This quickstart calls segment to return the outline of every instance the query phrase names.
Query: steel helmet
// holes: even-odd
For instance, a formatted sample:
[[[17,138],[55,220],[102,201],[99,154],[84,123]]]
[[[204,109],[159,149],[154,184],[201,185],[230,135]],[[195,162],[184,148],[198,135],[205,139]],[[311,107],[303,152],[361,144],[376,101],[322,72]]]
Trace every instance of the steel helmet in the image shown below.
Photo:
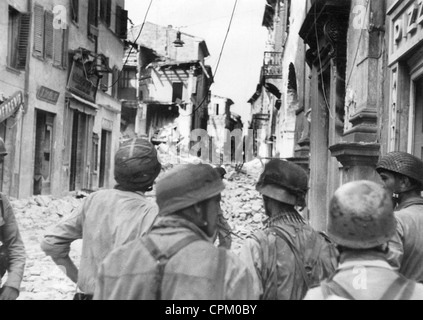
[[[4,156],[8,155],[8,153],[5,146],[4,140],[1,137],[0,139],[0,156]]]
[[[344,185],[336,191],[330,203],[328,225],[328,233],[332,240],[339,245],[349,248],[358,249],[368,249],[373,248],[388,242],[396,232],[396,220],[394,216],[392,198],[382,186],[370,181],[356,181]]]
[[[156,191],[156,200],[160,210],[160,215],[165,216],[189,207],[193,205],[214,197],[220,194],[226,188],[220,176],[210,165],[204,164],[187,164],[177,166],[165,175],[157,182]]]
[[[155,148],[147,139],[141,138],[136,138],[127,141],[122,144],[115,156],[115,166],[114,171],[115,179],[122,188],[129,191],[146,191],[151,187],[159,174],[162,168],[157,156],[157,152]]]
[[[265,165],[264,173],[262,173],[256,186],[256,190],[267,197],[295,206],[295,205],[304,204],[298,202],[303,202],[308,189],[308,177],[306,172],[299,166],[293,163],[281,160],[272,160]]]
[[[408,153],[404,152],[392,152],[383,157],[382,157],[376,167],[377,173],[385,170],[403,175],[408,177],[418,182],[423,186],[423,161],[420,159]]]

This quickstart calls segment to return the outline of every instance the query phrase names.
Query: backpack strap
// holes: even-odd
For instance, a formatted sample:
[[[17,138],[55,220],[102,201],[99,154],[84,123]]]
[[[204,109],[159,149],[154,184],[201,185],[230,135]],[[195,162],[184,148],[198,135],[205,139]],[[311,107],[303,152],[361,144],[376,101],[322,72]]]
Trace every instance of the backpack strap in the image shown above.
[[[399,276],[391,285],[387,290],[380,300],[409,300],[414,292],[415,286],[415,282],[407,279],[403,276]]]
[[[277,259],[276,244],[271,245],[268,235],[269,229],[265,230],[267,231],[259,230],[249,236],[252,239],[258,243],[261,249],[260,252],[260,258],[264,263],[263,268],[258,273],[263,285],[263,293],[259,300],[277,300],[277,286],[278,282],[277,263]]]
[[[185,247],[192,243],[196,241],[201,240],[199,236],[192,235],[184,238],[175,244],[165,253],[161,251],[151,238],[150,236],[146,236],[141,240],[153,258],[157,261],[158,265],[157,270],[155,277],[156,286],[155,290],[155,294],[156,300],[161,300],[162,293],[161,290],[164,274],[165,268],[169,260],[176,254]]]
[[[304,281],[308,289],[310,286],[310,281],[307,274],[306,270],[304,266],[304,263],[298,250],[295,246],[290,238],[290,237],[285,234],[285,230],[279,227],[271,227],[269,229],[285,241],[293,253],[295,257],[297,266],[298,266],[302,275]]]
[[[321,288],[324,300],[327,300],[330,296],[334,295],[340,297],[350,300],[355,300],[355,298],[341,285],[337,282],[333,280],[326,280],[321,282]]]
[[[0,192],[0,208],[1,216],[5,223],[4,209],[3,196]],[[0,242],[3,243],[4,243],[3,226],[0,226]]]
[[[216,295],[216,300],[226,300],[225,297],[226,296],[225,292],[225,282],[226,268],[226,264],[227,250],[223,248],[219,248],[218,257],[218,261],[216,271],[216,273],[217,287],[215,291]]]

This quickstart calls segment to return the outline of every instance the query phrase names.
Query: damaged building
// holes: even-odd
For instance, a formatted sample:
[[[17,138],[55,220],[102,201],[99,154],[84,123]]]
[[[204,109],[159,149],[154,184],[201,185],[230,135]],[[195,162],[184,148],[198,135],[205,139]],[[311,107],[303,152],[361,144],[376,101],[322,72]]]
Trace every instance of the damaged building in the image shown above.
[[[192,130],[199,129],[207,130],[208,112],[208,107],[210,99],[210,87],[214,81],[211,68],[205,64],[205,60],[210,54],[204,40],[181,32],[169,26],[165,27],[146,22],[143,26],[132,28],[129,33],[129,41],[134,52],[133,64],[125,66],[123,78],[120,85],[123,100],[122,109],[123,129],[122,137],[127,138],[133,136],[146,136],[159,144],[170,137],[164,137],[166,132],[171,132],[174,140],[178,142],[184,141],[188,144]],[[134,129],[127,130],[128,126]]]

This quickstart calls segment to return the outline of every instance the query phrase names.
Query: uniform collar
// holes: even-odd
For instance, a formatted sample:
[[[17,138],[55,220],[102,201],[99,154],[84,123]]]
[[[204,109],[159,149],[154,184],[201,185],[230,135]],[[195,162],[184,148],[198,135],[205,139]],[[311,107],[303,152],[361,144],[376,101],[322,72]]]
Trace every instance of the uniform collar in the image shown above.
[[[193,223],[183,218],[176,216],[167,216],[163,217],[159,217],[151,230],[160,230],[161,233],[176,233],[180,232],[176,229],[188,229],[198,235],[208,242],[209,238],[199,227]]]
[[[406,200],[399,205],[398,206],[396,209],[396,211],[398,211],[409,207],[415,205],[423,205],[423,198],[421,197],[413,197]]]
[[[389,264],[386,259],[386,254],[380,252],[374,251],[369,251],[369,253],[361,254],[363,253],[357,254],[359,253],[349,252],[341,254],[340,261],[338,268],[338,270],[354,268],[361,267],[373,267],[382,268],[390,270],[394,270]]]

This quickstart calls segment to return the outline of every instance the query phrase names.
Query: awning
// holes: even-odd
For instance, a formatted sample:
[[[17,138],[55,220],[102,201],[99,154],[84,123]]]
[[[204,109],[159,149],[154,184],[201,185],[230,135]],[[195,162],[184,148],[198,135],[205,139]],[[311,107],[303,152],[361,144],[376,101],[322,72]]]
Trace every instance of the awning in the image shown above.
[[[15,114],[15,113],[23,103],[23,96],[22,91],[18,91],[10,97],[10,98],[0,105],[0,123],[3,122],[10,117]]]
[[[99,108],[96,104],[90,102],[80,97],[69,92],[67,92],[66,95],[67,98],[70,98],[75,100],[80,103],[75,104],[73,103],[69,104],[69,107],[83,113],[85,113],[89,115],[96,116],[97,112]]]

